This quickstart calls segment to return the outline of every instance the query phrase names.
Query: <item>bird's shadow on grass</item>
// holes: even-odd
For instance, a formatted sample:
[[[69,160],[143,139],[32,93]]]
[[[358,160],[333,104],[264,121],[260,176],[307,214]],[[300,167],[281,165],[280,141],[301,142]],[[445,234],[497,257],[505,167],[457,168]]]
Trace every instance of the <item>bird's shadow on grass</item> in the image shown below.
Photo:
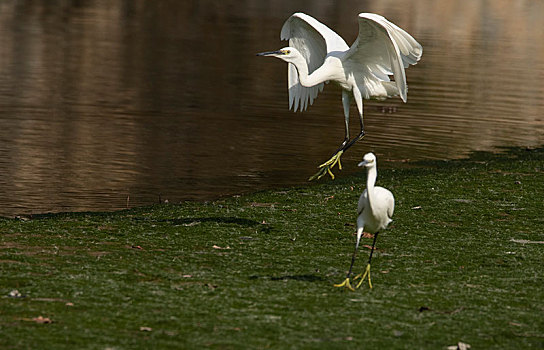
[[[243,218],[231,217],[187,217],[189,218],[177,219],[168,219],[163,221],[171,223],[175,225],[188,225],[202,223],[207,223],[230,224],[234,224],[246,227],[250,227],[260,225],[261,223],[257,221]]]
[[[265,276],[253,275],[249,277],[250,280],[261,279],[268,279],[272,281],[279,281],[292,280],[306,282],[315,282],[322,281],[326,280],[323,277],[315,275],[307,274],[303,274],[305,275],[296,275],[274,276]]]
[[[228,224],[232,224],[237,225],[248,228],[251,227],[257,227],[260,232],[265,233],[270,233],[273,229],[272,225],[267,224],[254,220],[244,218],[232,217],[185,217],[187,218],[175,219],[166,219],[161,221],[175,225],[186,226],[194,226],[206,223]]]

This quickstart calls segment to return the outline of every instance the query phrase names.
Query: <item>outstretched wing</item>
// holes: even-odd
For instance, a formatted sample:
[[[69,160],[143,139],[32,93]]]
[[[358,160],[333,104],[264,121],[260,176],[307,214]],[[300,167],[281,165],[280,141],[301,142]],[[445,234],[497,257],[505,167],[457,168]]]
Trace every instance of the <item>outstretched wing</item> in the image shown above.
[[[366,94],[365,98],[372,96],[374,91],[379,88],[390,86],[381,82],[390,82],[389,75],[393,75],[398,93],[405,103],[407,99],[407,86],[404,68],[417,63],[421,57],[423,50],[421,45],[408,33],[380,15],[368,13],[359,13],[359,30],[358,37],[344,57],[344,61],[352,60],[355,64],[365,66],[368,74],[363,78],[363,82]]]
[[[287,19],[282,28],[281,33],[281,40],[289,40],[289,46],[293,47],[300,51],[306,60],[310,74],[322,65],[327,54],[332,51],[347,51],[349,48],[343,39],[337,34],[325,25],[310,16],[303,13],[296,13]],[[310,106],[321,90],[323,90],[324,83],[311,87],[305,87],[300,84],[296,67],[289,62],[288,69],[289,108],[295,111],[299,110],[302,111],[306,109],[309,101]]]

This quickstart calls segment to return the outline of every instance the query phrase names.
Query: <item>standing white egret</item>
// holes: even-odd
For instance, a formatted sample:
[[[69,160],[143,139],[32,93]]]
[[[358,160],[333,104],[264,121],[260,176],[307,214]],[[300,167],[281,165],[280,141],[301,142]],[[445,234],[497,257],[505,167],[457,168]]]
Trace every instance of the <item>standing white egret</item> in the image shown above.
[[[281,30],[281,40],[289,40],[289,46],[276,51],[259,53],[258,56],[270,56],[279,58],[289,63],[288,72],[289,109],[304,111],[323,88],[325,82],[332,81],[338,84],[342,89],[342,99],[345,121],[345,135],[344,140],[333,156],[327,161],[319,166],[320,170],[309,180],[318,179],[328,173],[334,179],[331,169],[336,165],[341,169],[340,156],[350,147],[365,135],[363,124],[363,99],[375,98],[380,99],[399,95],[405,103],[407,99],[407,86],[404,68],[417,63],[422,56],[422,46],[408,33],[380,15],[369,13],[358,14],[359,29],[358,36],[351,47],[335,32],[314,18],[304,13],[295,13],[287,19]],[[361,129],[359,135],[350,140],[349,125],[349,113],[351,98],[355,100],[359,113]],[[390,81],[390,75],[394,75],[394,81]]]
[[[368,153],[363,156],[363,161],[357,165],[364,166],[367,170],[367,186],[360,197],[358,203],[357,232],[355,250],[353,254],[351,264],[346,278],[341,284],[335,284],[336,287],[344,287],[354,290],[350,283],[350,276],[354,263],[360,240],[364,230],[374,234],[374,238],[367,266],[364,272],[356,276],[354,279],[362,278],[356,287],[357,289],[368,275],[369,288],[372,288],[370,276],[370,267],[372,257],[379,231],[385,229],[392,220],[391,218],[394,211],[394,195],[388,190],[379,186],[375,186],[377,175],[377,164],[375,155],[372,153]]]

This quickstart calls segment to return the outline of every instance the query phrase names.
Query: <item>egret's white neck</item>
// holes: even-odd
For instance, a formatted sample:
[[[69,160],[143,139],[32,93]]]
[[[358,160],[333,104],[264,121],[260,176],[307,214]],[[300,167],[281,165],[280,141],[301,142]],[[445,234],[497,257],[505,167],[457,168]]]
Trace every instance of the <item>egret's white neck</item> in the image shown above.
[[[325,76],[320,68],[316,69],[312,74],[308,74],[309,72],[308,66],[306,60],[300,55],[289,62],[295,66],[298,72],[299,80],[302,86],[307,87],[312,87],[319,84],[329,80],[329,78]]]
[[[367,177],[367,193],[371,211],[374,212],[373,204],[374,202],[374,190],[375,184],[377,177],[377,171],[376,166],[372,166],[371,168],[368,168]]]

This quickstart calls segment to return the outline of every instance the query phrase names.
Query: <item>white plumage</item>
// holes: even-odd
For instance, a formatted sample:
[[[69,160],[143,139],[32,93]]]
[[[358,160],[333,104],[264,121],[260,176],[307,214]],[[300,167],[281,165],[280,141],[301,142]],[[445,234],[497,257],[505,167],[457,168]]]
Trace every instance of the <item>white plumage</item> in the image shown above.
[[[399,95],[403,101],[407,102],[407,83],[404,69],[420,60],[422,53],[422,46],[408,33],[380,15],[369,13],[358,14],[359,30],[357,38],[351,47],[335,32],[314,18],[304,13],[295,13],[287,19],[281,30],[281,40],[289,40],[289,46],[276,51],[266,52],[257,55],[277,57],[289,63],[288,72],[289,109],[304,111],[314,101],[326,82],[334,82],[342,87],[342,98],[345,121],[345,138],[335,155],[321,166],[322,170],[314,177],[319,178],[328,172],[332,176],[330,170],[339,160],[342,153],[364,136],[363,117],[363,99],[376,98],[381,99]],[[361,130],[358,136],[350,140],[349,129],[349,111],[352,97],[355,101],[360,117]],[[389,76],[393,76],[393,82]]]
[[[302,111],[312,104],[317,95],[323,88],[323,83],[331,80],[340,84],[345,89],[351,92],[354,88],[360,91],[362,98],[380,97],[384,98],[399,94],[405,103],[407,99],[407,88],[404,70],[411,64],[416,64],[422,56],[422,47],[415,39],[406,32],[380,15],[369,13],[362,13],[358,15],[359,29],[358,36],[351,47],[335,32],[314,18],[304,13],[295,13],[283,25],[280,38],[289,41],[289,47],[296,49],[305,60],[310,75],[320,68],[320,82],[313,86],[304,86],[300,83],[295,64],[291,63],[288,69],[288,83],[290,108]],[[344,73],[337,76],[330,71],[344,68]],[[394,75],[395,81],[394,87],[389,84],[382,84],[390,82],[389,75]]]
[[[281,30],[280,39],[289,41],[289,46],[298,50],[307,63],[309,74],[313,73],[316,69],[323,65],[326,58],[332,51],[342,52],[346,51],[350,48],[340,36],[325,25],[314,18],[303,13],[295,13],[285,22]],[[311,105],[319,92],[323,90],[324,84],[323,82],[311,87],[304,87],[300,83],[296,67],[294,64],[288,64],[288,73],[289,109],[293,108],[294,111],[300,110],[301,111],[306,110],[308,103]]]
[[[356,249],[357,249],[363,230],[370,233],[376,233],[386,228],[392,220],[392,216],[394,211],[394,196],[388,189],[375,185],[377,177],[377,162],[374,153],[368,153],[363,157],[363,161],[359,163],[359,166],[364,166],[367,170],[367,182],[366,187],[359,199],[358,203],[357,234]]]
[[[350,283],[349,279],[355,260],[361,237],[364,231],[375,234],[368,263],[365,272],[355,277],[355,279],[362,278],[357,287],[359,287],[367,275],[370,288],[372,288],[370,277],[370,266],[373,252],[379,232],[387,227],[392,220],[392,216],[394,211],[394,196],[388,189],[375,185],[377,177],[377,161],[374,153],[368,153],[363,156],[363,161],[359,163],[359,166],[364,166],[367,170],[367,180],[366,187],[359,199],[358,204],[356,243],[351,263],[346,279],[340,284],[336,284],[337,287],[346,287],[353,290]]]

